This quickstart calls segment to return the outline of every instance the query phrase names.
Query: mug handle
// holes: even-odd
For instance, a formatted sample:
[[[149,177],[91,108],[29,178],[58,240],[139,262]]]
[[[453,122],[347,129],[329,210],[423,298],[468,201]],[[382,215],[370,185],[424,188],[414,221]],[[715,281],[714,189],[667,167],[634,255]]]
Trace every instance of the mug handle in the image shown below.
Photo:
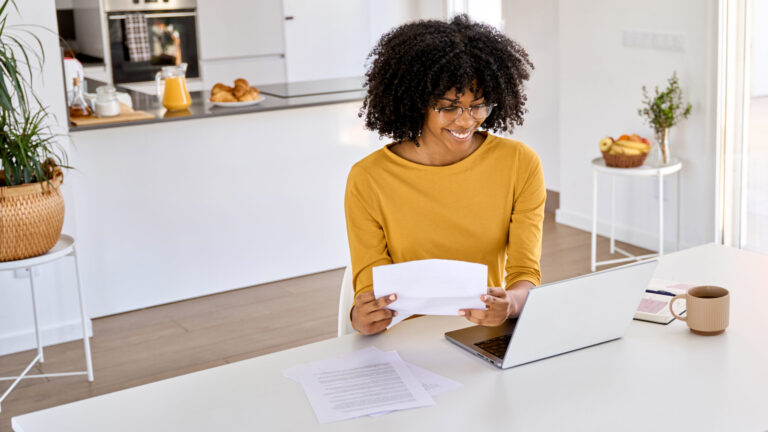
[[[687,295],[688,294],[679,294],[672,298],[672,299],[669,304],[669,309],[672,315],[677,319],[686,323],[687,319],[676,314],[673,308],[675,301],[680,300],[685,300]]]

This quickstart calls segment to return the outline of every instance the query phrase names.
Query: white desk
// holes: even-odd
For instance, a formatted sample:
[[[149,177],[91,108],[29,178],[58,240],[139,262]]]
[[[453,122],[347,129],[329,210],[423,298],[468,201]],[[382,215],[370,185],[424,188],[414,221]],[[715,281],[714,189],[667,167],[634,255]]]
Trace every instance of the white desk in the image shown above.
[[[765,408],[768,385],[768,313],[768,257],[713,245],[707,245],[663,256],[656,277],[722,285],[732,290],[731,325],[723,336],[705,337],[691,334],[684,323],[676,321],[667,326],[634,321],[623,339],[504,371],[496,369],[445,341],[443,333],[469,324],[460,317],[426,317],[404,322],[382,335],[371,337],[350,335],[138,387],[13,418],[15,432],[66,431],[197,431],[316,430],[339,431],[449,430],[517,430],[530,431],[595,430],[768,431],[768,412]],[[392,413],[376,419],[363,418],[320,426],[300,386],[280,374],[287,367],[356,350],[371,345],[387,350],[397,349],[404,359],[465,384],[461,389],[436,397],[436,406]]]

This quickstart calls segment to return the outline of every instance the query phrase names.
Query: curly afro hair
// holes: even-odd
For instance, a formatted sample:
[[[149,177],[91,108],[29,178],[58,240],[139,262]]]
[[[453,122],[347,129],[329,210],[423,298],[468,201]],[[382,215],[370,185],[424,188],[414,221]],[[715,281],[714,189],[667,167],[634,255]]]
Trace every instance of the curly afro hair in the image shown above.
[[[369,65],[364,85],[368,91],[358,116],[365,117],[365,127],[397,141],[410,140],[415,142],[421,133],[427,109],[448,91],[454,88],[460,96],[467,89],[482,95],[488,103],[496,106],[480,126],[487,130],[511,131],[515,125],[522,125],[526,99],[524,81],[529,79],[533,65],[522,47],[491,26],[471,21],[466,15],[458,15],[448,22],[436,20],[407,23],[384,34],[368,56]],[[471,87],[476,81],[477,89]]]

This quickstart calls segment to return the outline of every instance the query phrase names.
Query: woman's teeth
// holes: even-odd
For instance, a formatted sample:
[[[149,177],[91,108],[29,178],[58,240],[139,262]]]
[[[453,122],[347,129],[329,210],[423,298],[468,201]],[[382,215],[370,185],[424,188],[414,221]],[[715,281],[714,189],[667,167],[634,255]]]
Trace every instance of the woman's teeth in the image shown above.
[[[464,133],[460,133],[450,130],[448,130],[452,135],[459,139],[465,139],[471,134],[471,130]]]

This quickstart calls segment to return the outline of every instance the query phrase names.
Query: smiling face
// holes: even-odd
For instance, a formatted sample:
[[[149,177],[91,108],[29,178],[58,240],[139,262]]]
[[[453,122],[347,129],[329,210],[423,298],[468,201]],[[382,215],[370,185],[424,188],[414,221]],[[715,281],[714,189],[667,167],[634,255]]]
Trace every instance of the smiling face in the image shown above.
[[[458,95],[456,89],[451,89],[435,102],[434,106],[427,109],[421,140],[429,146],[439,146],[451,151],[462,152],[473,146],[473,135],[485,118],[479,120],[472,117],[466,108],[486,104],[481,91],[468,89]],[[444,110],[442,116],[437,110],[449,107],[460,107],[464,109],[460,116],[451,121],[449,110]]]

